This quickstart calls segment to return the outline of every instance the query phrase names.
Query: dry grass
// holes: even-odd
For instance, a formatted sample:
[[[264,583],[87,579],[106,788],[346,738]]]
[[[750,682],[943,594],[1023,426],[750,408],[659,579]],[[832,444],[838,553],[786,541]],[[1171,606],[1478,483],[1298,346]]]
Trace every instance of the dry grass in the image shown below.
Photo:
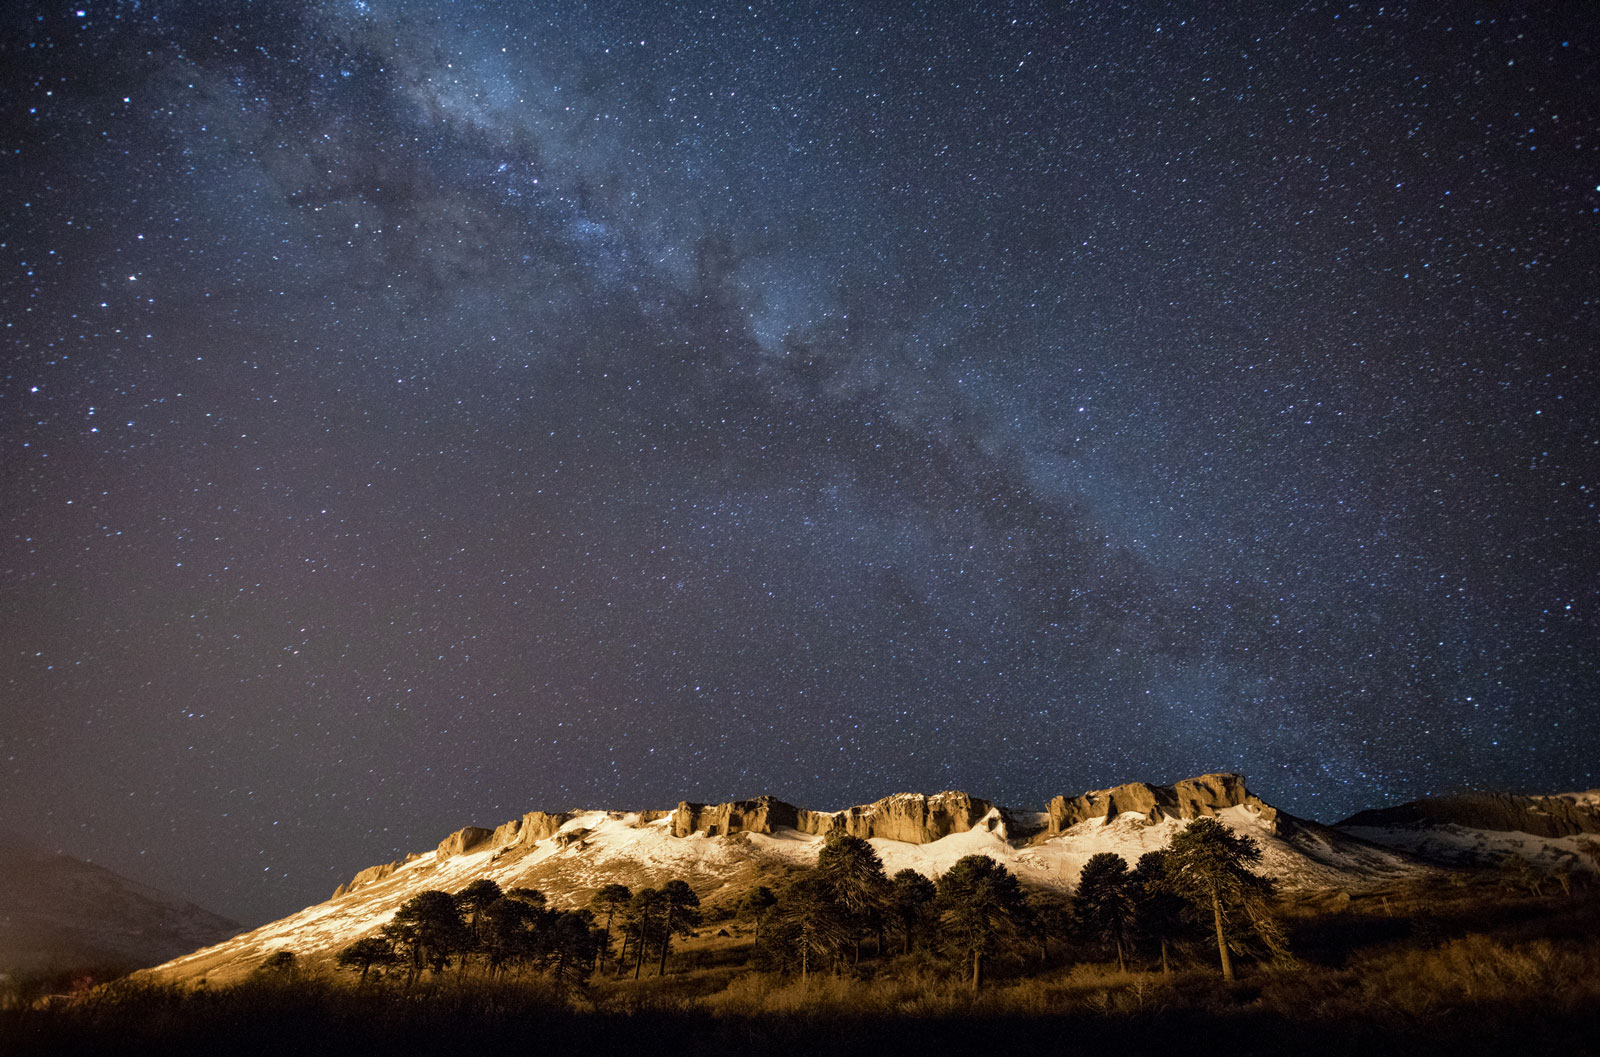
[[[562,1054],[635,1048],[646,1042],[651,1053],[871,1053],[916,1049],[1048,1048],[1058,1039],[1098,1040],[1126,1051],[1363,1053],[1500,1053],[1513,1040],[1519,1052],[1600,1053],[1600,901],[1492,897],[1451,887],[1441,892],[1397,891],[1385,898],[1300,906],[1288,916],[1300,960],[1244,964],[1237,985],[1223,986],[1203,945],[1192,948],[1170,976],[1098,963],[1055,965],[996,959],[996,982],[974,994],[964,970],[926,951],[800,979],[746,969],[748,937],[705,935],[674,956],[666,976],[595,978],[586,988],[564,989],[541,977],[494,979],[451,973],[408,989],[394,979],[357,985],[353,976],[263,980],[196,991],[128,980],[52,1008],[0,1011],[0,1052],[319,1054],[427,1052],[460,1046]]]

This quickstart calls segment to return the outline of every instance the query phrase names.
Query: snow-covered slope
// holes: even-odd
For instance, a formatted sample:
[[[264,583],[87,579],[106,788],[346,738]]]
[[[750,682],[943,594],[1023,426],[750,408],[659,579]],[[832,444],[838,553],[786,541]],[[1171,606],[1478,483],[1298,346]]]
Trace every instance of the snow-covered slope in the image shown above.
[[[1487,793],[1428,798],[1393,807],[1366,811],[1337,824],[1338,831],[1440,863],[1462,866],[1492,865],[1511,852],[1547,869],[1566,865],[1574,870],[1594,870],[1600,867],[1587,852],[1588,845],[1600,843],[1600,789],[1546,796],[1522,796]]]
[[[401,903],[428,888],[456,892],[477,878],[491,878],[503,888],[537,887],[557,906],[582,906],[599,886],[616,881],[637,888],[681,877],[709,904],[728,902],[756,883],[777,884],[787,874],[814,864],[826,837],[784,825],[715,835],[699,831],[673,835],[673,815],[598,811],[574,812],[547,835],[530,841],[510,824],[495,831],[470,829],[401,864],[365,871],[329,900],[227,942],[172,961],[155,971],[164,978],[227,980],[251,971],[275,950],[290,949],[308,961],[322,960],[389,921]],[[1144,852],[1163,848],[1190,820],[1126,810],[1084,820],[1057,832],[1041,831],[1044,814],[991,809],[973,825],[925,843],[870,837],[890,876],[905,867],[934,877],[968,854],[984,854],[1002,862],[1027,885],[1064,889],[1074,886],[1084,863],[1097,852],[1115,852],[1133,864]],[[1277,812],[1252,798],[1208,812],[1261,844],[1265,869],[1290,889],[1358,888],[1422,870],[1407,854],[1382,849]]]
[[[0,971],[60,969],[95,965],[150,966],[201,944],[214,943],[239,931],[237,923],[98,866],[45,849],[13,836],[0,833]]]

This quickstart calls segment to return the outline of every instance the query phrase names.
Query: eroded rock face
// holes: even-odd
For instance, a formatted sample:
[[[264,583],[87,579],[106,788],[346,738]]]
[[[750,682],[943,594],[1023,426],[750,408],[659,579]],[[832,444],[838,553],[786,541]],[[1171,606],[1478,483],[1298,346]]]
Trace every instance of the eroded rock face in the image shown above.
[[[680,838],[698,832],[717,837],[742,832],[768,833],[781,826],[820,836],[836,830],[865,839],[876,837],[913,843],[929,843],[955,832],[964,832],[979,824],[994,809],[992,804],[957,791],[930,795],[911,793],[898,794],[873,803],[830,812],[801,809],[770,796],[713,805],[682,802],[673,814],[672,833]],[[995,825],[1004,826],[1009,820],[1000,814]]]
[[[437,860],[441,862],[474,849],[492,839],[494,831],[482,827],[468,826],[453,833],[439,844],[436,851]]]
[[[1130,783],[1109,789],[1090,791],[1071,798],[1059,796],[1050,801],[1047,813],[1050,821],[1045,836],[1053,836],[1084,821],[1100,818],[1108,822],[1119,814],[1131,811],[1146,815],[1152,822],[1168,817],[1185,820],[1212,815],[1226,808],[1244,805],[1255,807],[1264,821],[1276,822],[1278,814],[1276,810],[1247,791],[1242,775],[1219,773],[1181,780],[1172,786],[1158,786],[1145,783]]]
[[[673,813],[671,831],[674,836],[683,837],[698,832],[713,836],[721,836],[741,832],[771,833],[774,827],[798,828],[798,808],[767,795],[755,799],[709,805],[683,801]]]
[[[796,828],[807,833],[823,835],[836,830],[865,839],[876,837],[918,844],[930,843],[956,832],[965,832],[977,825],[994,809],[994,805],[963,792],[950,791],[932,795],[909,793],[896,794],[868,805],[860,805],[833,812],[800,811]]]
[[[1364,811],[1335,824],[1340,827],[1386,827],[1425,824],[1453,824],[1469,828],[1496,831],[1519,831],[1546,838],[1600,833],[1600,808],[1569,797],[1557,796],[1522,796],[1499,793],[1478,793],[1422,799],[1394,807]]]
[[[339,886],[334,893],[335,897],[348,893],[366,885],[374,883],[389,876],[407,860],[398,860],[393,862],[371,866],[360,871],[347,883]]]

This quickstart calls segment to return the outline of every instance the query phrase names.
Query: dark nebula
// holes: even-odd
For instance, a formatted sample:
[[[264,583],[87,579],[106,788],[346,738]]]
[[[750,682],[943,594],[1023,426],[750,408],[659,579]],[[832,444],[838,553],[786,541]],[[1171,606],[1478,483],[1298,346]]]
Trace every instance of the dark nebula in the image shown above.
[[[319,900],[356,868],[537,807],[639,807],[771,792],[819,808],[950,787],[1020,805],[1115,782],[1239,769],[1268,801],[1317,819],[1465,786],[1555,791],[1597,785],[1600,198],[1593,12],[1580,5],[1305,3],[712,4],[90,1],[8,5],[3,17],[0,446],[0,800],[4,825],[252,922]]]

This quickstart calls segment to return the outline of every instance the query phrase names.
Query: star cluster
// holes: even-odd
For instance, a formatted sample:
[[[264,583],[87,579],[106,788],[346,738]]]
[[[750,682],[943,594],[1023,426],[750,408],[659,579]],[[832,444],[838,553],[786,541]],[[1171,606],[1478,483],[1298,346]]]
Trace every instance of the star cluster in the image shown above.
[[[90,0],[3,15],[0,446],[0,796],[7,824],[252,921],[306,905],[358,867],[533,807],[652,806],[770,792],[815,807],[951,786],[1019,805],[1110,783],[1237,768],[1268,801],[1319,819],[1462,785],[1558,790],[1595,784],[1600,421],[1595,409],[1599,195],[1592,20],[1487,5],[997,3],[876,5],[517,3]]]

